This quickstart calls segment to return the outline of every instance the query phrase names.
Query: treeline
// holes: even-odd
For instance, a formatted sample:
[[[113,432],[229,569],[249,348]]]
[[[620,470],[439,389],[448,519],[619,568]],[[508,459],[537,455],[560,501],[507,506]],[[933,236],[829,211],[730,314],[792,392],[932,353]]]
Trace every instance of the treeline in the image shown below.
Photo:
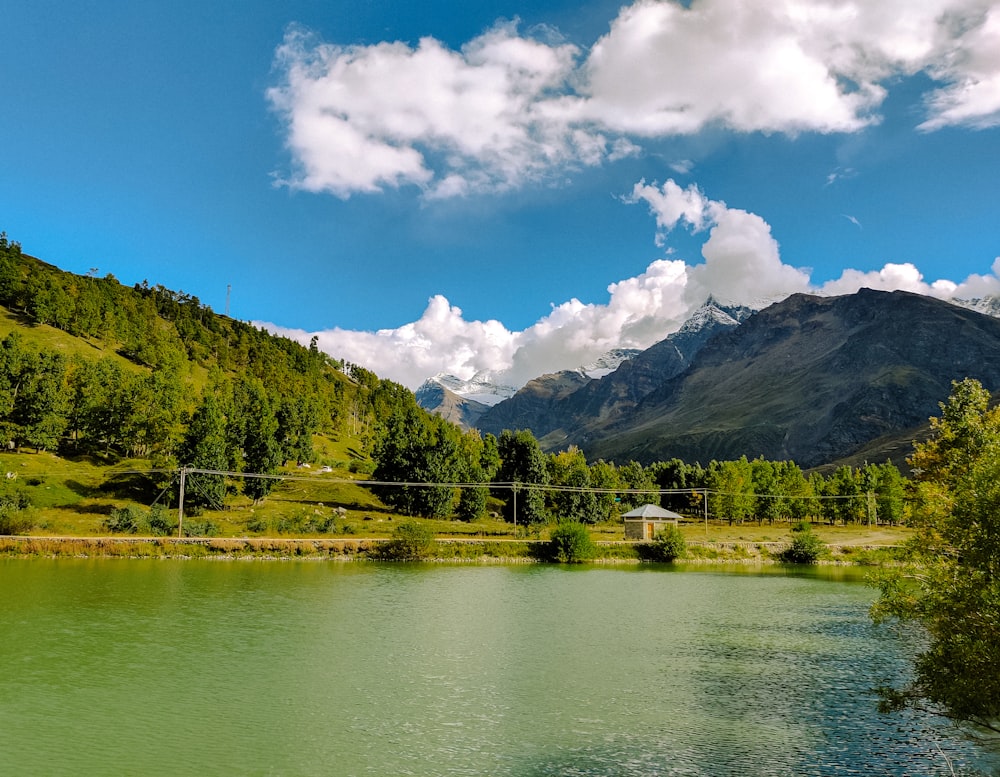
[[[531,524],[571,521],[591,524],[613,519],[650,501],[680,513],[700,517],[706,509],[714,517],[731,521],[820,520],[830,522],[899,524],[904,518],[905,481],[893,463],[869,464],[859,468],[842,466],[826,477],[817,473],[806,474],[793,461],[773,462],[762,459],[711,462],[705,467],[675,459],[644,466],[634,461],[620,464],[602,461],[589,463],[578,448],[546,455],[530,431],[503,431],[499,437],[461,431],[452,424],[422,412],[412,399],[402,402],[385,423],[374,445],[376,490],[383,501],[406,515],[474,519],[485,513],[490,495],[499,500],[505,520]]]

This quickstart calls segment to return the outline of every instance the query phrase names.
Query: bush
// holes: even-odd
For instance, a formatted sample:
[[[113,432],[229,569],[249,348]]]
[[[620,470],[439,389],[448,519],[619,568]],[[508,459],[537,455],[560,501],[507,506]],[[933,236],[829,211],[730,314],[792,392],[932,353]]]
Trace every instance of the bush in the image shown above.
[[[358,474],[373,474],[376,466],[375,462],[370,460],[359,460],[355,459],[349,463],[348,468],[350,472]]]
[[[148,525],[150,534],[154,536],[170,536],[177,530],[177,522],[176,518],[172,512],[162,505],[154,505],[150,510],[146,518]]]
[[[145,518],[143,510],[134,504],[123,507],[113,508],[108,518],[104,520],[104,528],[112,533],[123,534],[136,534],[145,522]]]
[[[186,537],[210,537],[219,534],[219,526],[209,519],[205,521],[188,521],[184,523],[183,532]]]
[[[378,555],[384,559],[408,561],[425,559],[432,555],[435,548],[435,536],[430,527],[423,523],[411,520],[398,525],[393,532],[392,539],[380,546]]]
[[[810,530],[799,532],[793,539],[790,547],[781,552],[779,560],[786,563],[807,564],[814,564],[828,552],[821,539]]]
[[[657,561],[671,562],[684,556],[686,552],[686,542],[678,526],[670,525],[663,528],[655,537],[653,543],[654,555]]]
[[[27,533],[30,529],[34,527],[34,519],[31,513],[26,509],[20,508],[12,504],[0,504],[0,535],[15,535]]]
[[[583,524],[575,522],[567,522],[558,525],[551,533],[548,548],[549,558],[561,563],[581,563],[592,559],[596,554],[596,548],[590,536],[589,530]]]

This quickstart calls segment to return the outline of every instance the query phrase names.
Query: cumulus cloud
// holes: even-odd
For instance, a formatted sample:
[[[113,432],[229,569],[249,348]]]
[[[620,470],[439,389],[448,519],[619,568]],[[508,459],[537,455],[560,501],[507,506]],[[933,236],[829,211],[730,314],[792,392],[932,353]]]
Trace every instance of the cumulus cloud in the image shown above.
[[[291,27],[276,55],[276,66],[283,74],[283,83],[269,91],[269,99],[288,124],[287,144],[298,166],[292,183],[310,191],[328,191],[341,196],[408,184],[422,185],[436,196],[449,196],[482,189],[500,189],[518,186],[543,171],[575,159],[587,164],[609,154],[607,140],[599,134],[569,127],[557,92],[573,71],[579,49],[569,44],[550,44],[518,34],[515,23],[504,21],[455,52],[433,38],[423,38],[415,48],[400,42],[363,46],[339,46],[323,43],[301,27]]]
[[[466,380],[487,372],[495,381],[518,386],[544,373],[586,365],[615,347],[645,349],[678,329],[709,296],[728,302],[759,307],[797,292],[831,295],[852,293],[863,287],[885,290],[905,290],[946,299],[1000,295],[1000,256],[993,262],[991,274],[973,275],[960,282],[943,279],[928,283],[914,264],[888,264],[876,271],[845,270],[840,277],[819,285],[811,283],[808,271],[785,263],[767,222],[757,215],[711,199],[694,184],[685,188],[670,179],[660,186],[639,181],[623,202],[647,206],[657,225],[657,241],[662,244],[672,230],[681,228],[708,233],[701,249],[703,262],[695,264],[672,258],[654,259],[641,274],[609,284],[607,301],[597,304],[572,299],[555,306],[528,329],[511,332],[500,321],[466,321],[461,310],[439,295],[431,298],[421,319],[398,328],[368,332],[337,329],[312,333],[265,324],[267,328],[307,344],[314,334],[322,350],[414,389],[431,376],[444,372]]]
[[[780,258],[778,242],[772,236],[770,226],[759,216],[743,210],[730,208],[723,202],[708,199],[695,184],[683,189],[672,180],[668,180],[661,188],[641,182],[636,184],[626,202],[635,203],[646,202],[655,217],[658,229],[657,242],[663,245],[667,233],[683,221],[695,231],[710,228],[709,236],[702,248],[703,264],[688,268],[686,274],[686,298],[690,304],[698,305],[710,295],[740,304],[751,304],[810,289],[808,272],[784,264]]]
[[[936,84],[926,95],[926,117],[920,127],[928,132],[951,124],[985,128],[1000,123],[1000,10],[986,0],[890,0],[831,3],[827,0],[695,0],[687,5],[667,0],[637,0],[619,11],[608,32],[587,49],[563,41],[549,29],[521,32],[516,21],[502,21],[455,51],[429,36],[415,44],[384,42],[368,46],[328,44],[304,28],[292,26],[275,55],[276,84],[267,96],[283,122],[293,166],[284,184],[343,197],[413,184],[434,198],[516,188],[575,167],[598,165],[638,153],[642,140],[690,134],[714,125],[741,132],[854,132],[880,119],[878,110],[899,78],[923,73]]]

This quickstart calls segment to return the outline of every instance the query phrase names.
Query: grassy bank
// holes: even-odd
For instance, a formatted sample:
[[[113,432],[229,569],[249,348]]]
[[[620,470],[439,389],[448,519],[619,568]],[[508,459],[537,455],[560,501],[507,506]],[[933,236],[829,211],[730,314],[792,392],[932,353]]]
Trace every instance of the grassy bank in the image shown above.
[[[390,541],[385,538],[346,539],[310,538],[176,538],[154,537],[22,537],[0,537],[0,556],[11,557],[140,558],[297,559],[373,561],[389,558]],[[547,542],[543,540],[515,540],[438,538],[422,560],[452,563],[531,563],[547,559]],[[687,562],[774,564],[789,542],[689,542],[683,560]],[[898,563],[903,560],[903,551],[897,546],[852,544],[827,546],[827,554],[821,563],[874,566]],[[592,561],[600,563],[644,563],[650,556],[648,543],[616,541],[596,541],[597,554]]]

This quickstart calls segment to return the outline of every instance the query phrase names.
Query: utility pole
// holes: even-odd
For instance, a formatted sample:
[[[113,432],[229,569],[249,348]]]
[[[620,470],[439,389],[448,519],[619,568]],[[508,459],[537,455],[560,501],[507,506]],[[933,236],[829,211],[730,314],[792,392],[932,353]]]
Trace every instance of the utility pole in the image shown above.
[[[707,488],[703,490],[703,503],[704,515],[706,534],[706,540],[709,536],[709,523],[708,500],[708,490]]]
[[[185,486],[186,480],[187,468],[181,467],[179,471],[180,474],[179,489],[178,522],[178,538],[182,538],[184,511]]]
[[[513,514],[514,536],[516,540],[517,534],[517,484],[516,482],[512,484],[513,496]]]

